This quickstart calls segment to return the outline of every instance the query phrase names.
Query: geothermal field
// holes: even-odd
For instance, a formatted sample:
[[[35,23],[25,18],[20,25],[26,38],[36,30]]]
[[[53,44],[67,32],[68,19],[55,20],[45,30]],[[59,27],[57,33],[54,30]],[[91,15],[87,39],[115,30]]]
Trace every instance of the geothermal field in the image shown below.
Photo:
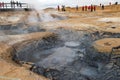
[[[112,5],[110,6],[105,6],[105,9],[103,10],[98,6],[96,10],[92,12],[88,11],[81,11],[80,7],[78,11],[74,8],[68,7],[67,6],[66,11],[57,11],[57,9],[49,8],[42,10],[34,10],[26,11],[22,10],[12,11],[1,11],[0,14],[0,80],[120,80],[120,5]]]

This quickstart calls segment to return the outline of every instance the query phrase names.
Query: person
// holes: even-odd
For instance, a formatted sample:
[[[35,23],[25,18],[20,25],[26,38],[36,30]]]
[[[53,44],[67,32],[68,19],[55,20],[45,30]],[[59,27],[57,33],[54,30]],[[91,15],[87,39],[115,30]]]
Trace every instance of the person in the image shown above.
[[[0,1],[0,9],[2,7],[2,3]]]
[[[118,2],[115,2],[115,5],[118,5]]]
[[[58,7],[58,11],[60,11],[60,8],[58,4],[57,9]]]
[[[76,9],[78,12],[78,6],[77,4]]]
[[[102,10],[104,10],[104,5],[102,5]]]
[[[85,7],[85,11],[87,11],[87,4]]]
[[[101,2],[100,5],[101,7]]]
[[[12,1],[13,8],[15,8],[15,3],[16,2]]]
[[[82,11],[84,11],[84,6],[82,6]]]
[[[91,5],[91,13],[93,10],[93,5]]]
[[[111,5],[111,2],[109,2],[109,5]]]
[[[91,7],[92,6],[88,6],[88,10],[90,11]]]
[[[4,9],[4,2],[2,2],[2,6]]]
[[[17,8],[19,5],[18,1],[17,0],[16,2]]]
[[[19,6],[22,7],[21,1],[20,3],[19,1]]]
[[[13,6],[13,1],[12,0],[10,1],[11,7],[12,9]]]
[[[95,12],[96,10],[96,6],[94,4],[93,8]]]

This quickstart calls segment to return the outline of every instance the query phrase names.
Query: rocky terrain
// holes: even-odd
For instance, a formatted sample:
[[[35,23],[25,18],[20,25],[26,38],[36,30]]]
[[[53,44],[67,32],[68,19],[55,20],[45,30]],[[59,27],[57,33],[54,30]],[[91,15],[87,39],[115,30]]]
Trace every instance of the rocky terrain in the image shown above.
[[[77,12],[74,8],[67,7],[65,12],[54,10],[56,9],[47,9],[40,11],[18,11],[0,12],[0,67],[0,80],[56,80],[120,80],[120,59],[119,55],[120,41],[120,5],[113,5],[111,6],[105,6],[105,10],[101,10],[101,8],[97,6],[97,11],[92,12],[88,11],[81,11],[81,7]]]

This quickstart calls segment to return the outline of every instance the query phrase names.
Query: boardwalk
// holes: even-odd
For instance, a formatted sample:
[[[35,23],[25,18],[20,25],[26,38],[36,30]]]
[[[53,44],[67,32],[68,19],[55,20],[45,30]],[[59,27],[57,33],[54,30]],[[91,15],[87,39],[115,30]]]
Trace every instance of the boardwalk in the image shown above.
[[[26,3],[17,3],[13,4],[9,3],[0,3],[0,11],[4,11],[13,10],[31,10],[32,8],[32,6]]]

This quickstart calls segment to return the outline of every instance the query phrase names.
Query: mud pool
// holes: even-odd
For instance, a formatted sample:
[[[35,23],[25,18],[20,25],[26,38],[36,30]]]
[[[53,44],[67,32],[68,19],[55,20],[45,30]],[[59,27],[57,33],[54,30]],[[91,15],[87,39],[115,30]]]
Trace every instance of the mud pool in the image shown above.
[[[101,53],[94,49],[92,45],[94,41],[104,38],[120,38],[120,34],[118,33],[98,32],[98,31],[91,33],[90,33],[86,31],[78,31],[67,29],[61,28],[59,29],[51,30],[47,30],[50,32],[54,32],[56,35],[57,36],[44,38],[41,40],[34,41],[30,43],[29,42],[21,47],[19,50],[15,49],[14,54],[12,58],[16,63],[21,64],[19,65],[26,64],[31,65],[31,66],[30,70],[40,75],[42,75],[52,80],[120,80],[120,67],[118,64],[120,63],[114,64],[114,61],[112,60],[110,55],[105,53]],[[39,26],[30,26],[24,27],[25,24],[24,23],[20,23],[15,26],[11,25],[1,25],[0,28],[0,32],[4,34],[4,35],[8,35],[23,34],[37,32],[45,32],[46,30]],[[54,19],[53,18],[53,17],[47,14],[45,14],[45,16],[42,16],[41,20],[44,21],[51,21],[52,18],[52,22],[54,20],[63,19],[65,18],[58,17]],[[29,20],[35,22],[36,22],[36,19],[32,17],[29,17]],[[43,20],[46,16],[46,15],[51,17],[50,18],[46,20]],[[120,61],[118,58],[116,61]],[[38,19],[37,22],[39,21]]]
[[[119,74],[118,74],[120,70],[118,66],[113,66],[113,64],[111,64],[111,61],[108,54],[102,53],[97,52],[92,46],[92,43],[96,40],[102,38],[106,37],[103,35],[108,35],[107,37],[114,37],[116,36],[119,37],[118,34],[114,34],[103,33],[102,36],[97,32],[93,33],[89,33],[81,31],[68,30],[64,29],[58,29],[54,30],[51,30],[51,32],[55,32],[57,35],[57,36],[52,38],[44,39],[41,41],[39,41],[28,44],[25,46],[20,50],[16,52],[13,58],[13,60],[17,61],[21,61],[25,63],[30,62],[32,62],[33,63],[31,68],[29,69],[32,71],[39,74],[44,76],[53,80],[118,80],[120,79]],[[95,38],[91,38],[93,34]],[[116,71],[112,70],[115,69]],[[115,74],[117,75],[112,75]],[[103,79],[100,78],[102,77]],[[99,35],[99,38],[98,37]]]

